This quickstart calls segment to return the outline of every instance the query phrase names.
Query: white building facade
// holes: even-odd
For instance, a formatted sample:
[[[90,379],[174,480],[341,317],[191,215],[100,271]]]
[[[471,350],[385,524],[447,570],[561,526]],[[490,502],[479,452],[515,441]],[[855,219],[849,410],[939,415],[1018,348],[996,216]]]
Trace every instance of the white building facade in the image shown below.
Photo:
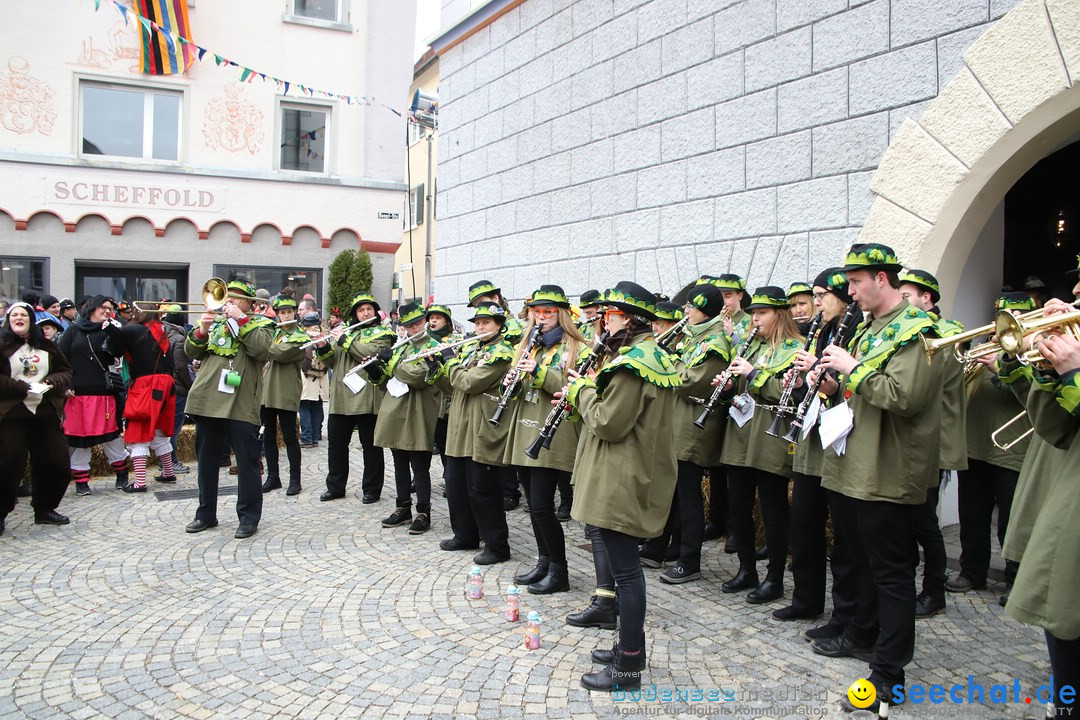
[[[1002,283],[1003,197],[1012,183],[1048,152],[1080,136],[1080,125],[1069,117],[1080,105],[1074,81],[1080,74],[1080,4],[1064,0],[494,0],[448,20],[432,47],[441,55],[437,298],[462,303],[469,284],[482,276],[501,286],[509,298],[520,299],[542,282],[558,282],[572,295],[628,278],[670,295],[701,274],[740,273],[751,287],[807,279],[841,260],[844,249],[861,238],[893,245],[907,264],[937,272],[945,287],[945,307],[963,318],[982,317]],[[464,3],[449,0],[443,5],[460,12]]]
[[[415,3],[356,0],[294,0],[217,3],[188,1],[193,40],[209,52],[184,75],[140,75],[137,24],[108,3],[69,3],[62,23],[32,3],[12,4],[3,10],[0,43],[0,296],[13,297],[25,290],[75,298],[100,292],[122,298],[200,300],[200,288],[209,277],[245,276],[274,293],[287,284],[322,301],[327,293],[327,265],[340,250],[363,247],[372,255],[375,296],[388,303],[394,254],[401,240],[399,213],[405,188],[400,157],[405,121],[379,103],[400,107],[411,77]],[[377,99],[371,105],[348,102],[338,95]],[[215,62],[215,54],[238,65]],[[334,94],[306,92],[300,85]],[[263,80],[258,72],[285,82]],[[257,71],[245,78],[244,67]]]

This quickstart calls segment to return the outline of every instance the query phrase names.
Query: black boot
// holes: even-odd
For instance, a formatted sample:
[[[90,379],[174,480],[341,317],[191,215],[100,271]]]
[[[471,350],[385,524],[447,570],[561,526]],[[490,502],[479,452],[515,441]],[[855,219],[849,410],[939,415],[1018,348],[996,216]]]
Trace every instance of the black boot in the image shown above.
[[[597,672],[584,674],[581,679],[581,683],[586,689],[610,692],[617,689],[639,687],[641,683],[641,672],[645,664],[645,653],[644,649],[634,655],[628,655],[616,646],[613,662]]]
[[[518,586],[531,584],[537,582],[547,576],[549,565],[549,558],[545,556],[539,556],[535,567],[527,573],[515,576],[514,581]]]
[[[17,497],[21,498],[30,497],[32,496],[32,488],[29,482],[24,482],[18,486],[17,491]]]
[[[553,561],[549,563],[547,575],[541,579],[530,584],[527,587],[528,592],[532,594],[550,594],[558,592],[569,591],[570,587],[568,579],[568,568],[566,562],[559,563]]]
[[[746,589],[755,588],[759,583],[756,569],[752,567],[740,567],[736,576],[720,585],[722,592],[731,593]]]
[[[584,610],[567,616],[566,621],[569,625],[577,627],[594,627],[615,630],[617,622],[617,609],[615,598],[593,595],[589,606]]]
[[[591,652],[591,659],[593,663],[604,665],[611,664],[614,660],[619,641],[615,640],[611,649],[597,648]],[[642,659],[642,664],[645,665],[645,655],[644,642],[643,640]]]
[[[115,488],[123,490],[129,483],[129,471],[125,469],[123,470],[117,471],[116,475]]]
[[[301,491],[300,468],[295,469],[290,468],[290,480],[286,495],[291,496],[299,494]]]
[[[760,604],[774,601],[783,597],[784,590],[783,585],[783,578],[781,574],[778,579],[767,576],[764,582],[746,596],[747,602],[753,604]]]
[[[269,474],[262,486],[262,492],[266,493],[272,490],[282,488],[282,484],[278,475],[276,474]]]

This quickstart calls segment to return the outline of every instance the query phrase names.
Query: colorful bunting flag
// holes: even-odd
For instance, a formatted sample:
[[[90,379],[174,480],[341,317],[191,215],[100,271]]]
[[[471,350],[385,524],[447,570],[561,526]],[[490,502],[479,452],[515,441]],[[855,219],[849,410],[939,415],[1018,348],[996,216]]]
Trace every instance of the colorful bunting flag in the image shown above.
[[[191,33],[186,0],[137,0],[136,4],[141,26],[140,69],[143,74],[165,75],[186,73],[196,59],[195,49],[185,42],[178,45],[174,39],[185,38],[190,41]]]

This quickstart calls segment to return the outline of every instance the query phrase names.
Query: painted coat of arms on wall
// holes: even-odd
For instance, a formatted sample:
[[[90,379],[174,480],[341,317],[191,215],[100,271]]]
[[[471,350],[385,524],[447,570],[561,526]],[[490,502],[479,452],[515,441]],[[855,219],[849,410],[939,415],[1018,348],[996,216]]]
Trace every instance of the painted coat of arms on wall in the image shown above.
[[[53,103],[54,93],[49,85],[29,74],[30,64],[24,57],[14,56],[7,61],[8,73],[0,73],[0,124],[5,130],[19,134],[27,134],[35,131],[47,136],[52,132],[56,117]]]
[[[203,133],[206,145],[212,149],[220,149],[235,153],[246,150],[254,156],[260,149],[264,136],[262,111],[252,102],[239,97],[244,89],[240,84],[224,85],[225,96],[214,97],[207,106],[204,117]]]

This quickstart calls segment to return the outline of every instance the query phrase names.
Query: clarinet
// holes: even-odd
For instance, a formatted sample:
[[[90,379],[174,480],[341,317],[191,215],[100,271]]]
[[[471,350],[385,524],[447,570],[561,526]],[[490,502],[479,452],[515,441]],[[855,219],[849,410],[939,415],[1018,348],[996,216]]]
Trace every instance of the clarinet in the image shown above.
[[[689,320],[689,316],[685,316],[679,320],[670,328],[659,336],[655,341],[660,348],[667,352],[671,352],[671,346],[676,338],[687,324]]]
[[[553,437],[561,424],[570,413],[568,402],[564,396],[553,408],[547,417],[537,437],[524,451],[527,456],[533,459],[538,459],[541,449],[550,449]],[[595,340],[591,353],[581,360],[575,370],[580,376],[588,373],[600,358],[603,349],[609,337],[609,333],[605,331]]]
[[[823,371],[818,376],[816,382],[808,386],[806,394],[799,406],[796,415],[792,420],[787,434],[783,435],[783,439],[794,444],[798,444],[806,413],[817,395],[825,374]],[[850,327],[859,310],[857,302],[852,302],[848,306],[837,328],[835,336],[837,344],[842,347],[846,344],[849,331],[855,329]]]
[[[703,429],[707,421],[709,416],[720,402],[721,395],[726,385],[730,381],[734,374],[729,365],[720,375],[720,382],[706,402],[701,413],[694,423],[699,429]],[[737,353],[737,357],[744,358],[747,353],[752,342],[758,334],[760,327],[755,325]]]
[[[503,380],[504,386],[497,406],[492,416],[488,421],[491,425],[498,426],[502,415],[522,378],[524,372],[513,366],[507,373]],[[522,358],[531,352],[539,341],[541,333],[540,325],[534,325],[533,330],[525,342]]]
[[[771,436],[779,437],[782,415],[789,414],[792,409],[788,407],[795,387],[797,372],[787,374],[784,379],[780,399],[775,411],[773,421],[765,433]],[[818,312],[811,322],[803,349],[804,352],[808,352],[820,331],[823,312]]]

